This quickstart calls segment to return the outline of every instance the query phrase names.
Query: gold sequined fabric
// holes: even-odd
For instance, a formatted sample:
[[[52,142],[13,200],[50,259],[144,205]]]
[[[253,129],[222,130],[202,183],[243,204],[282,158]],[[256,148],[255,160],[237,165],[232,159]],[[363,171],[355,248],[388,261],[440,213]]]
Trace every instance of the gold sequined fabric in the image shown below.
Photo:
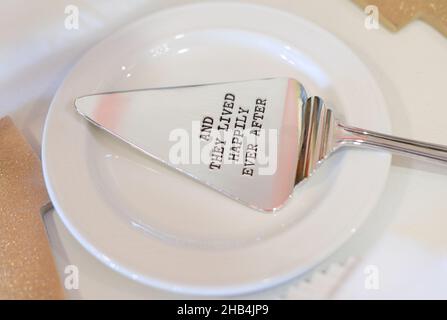
[[[423,20],[434,27],[444,35],[447,36],[447,0],[353,0],[363,8],[369,5],[375,5],[379,10],[379,18],[382,23],[390,29],[394,31],[397,31],[415,19],[419,19]]]
[[[41,208],[49,202],[41,171],[41,163],[9,117],[0,119],[0,299],[63,299],[63,291],[50,248],[41,214]]]

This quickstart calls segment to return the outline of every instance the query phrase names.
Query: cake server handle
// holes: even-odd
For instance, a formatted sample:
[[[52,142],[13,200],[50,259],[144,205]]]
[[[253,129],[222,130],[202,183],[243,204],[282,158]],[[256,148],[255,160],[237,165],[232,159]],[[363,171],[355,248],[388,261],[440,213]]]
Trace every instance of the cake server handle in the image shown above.
[[[363,146],[386,150],[395,153],[414,158],[438,162],[447,165],[447,146],[419,141],[376,132],[346,125],[338,123],[337,138],[338,145],[359,146]]]

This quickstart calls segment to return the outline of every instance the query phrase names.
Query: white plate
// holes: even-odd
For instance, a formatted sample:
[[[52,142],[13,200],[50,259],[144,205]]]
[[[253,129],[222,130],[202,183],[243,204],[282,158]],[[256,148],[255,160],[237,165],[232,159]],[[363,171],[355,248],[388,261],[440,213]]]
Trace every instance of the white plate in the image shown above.
[[[99,92],[140,88],[285,76],[296,78],[304,84],[309,94],[319,94],[350,124],[385,132],[389,131],[389,123],[382,95],[366,67],[344,44],[322,29],[297,17],[265,7],[236,4],[196,4],[157,13],[135,23],[101,42],[84,56],[66,79],[53,100],[46,123],[43,141],[43,163],[46,182],[53,204],[67,227],[86,249],[107,265],[131,278],[146,284],[183,293],[217,295],[240,294],[266,288],[285,281],[308,270],[346,241],[368,214],[379,197],[387,177],[390,160],[389,154],[363,150],[347,150],[334,155],[307,183],[296,189],[292,200],[276,214],[263,214],[243,206],[152,160],[90,125],[75,112],[73,101],[75,97]]]

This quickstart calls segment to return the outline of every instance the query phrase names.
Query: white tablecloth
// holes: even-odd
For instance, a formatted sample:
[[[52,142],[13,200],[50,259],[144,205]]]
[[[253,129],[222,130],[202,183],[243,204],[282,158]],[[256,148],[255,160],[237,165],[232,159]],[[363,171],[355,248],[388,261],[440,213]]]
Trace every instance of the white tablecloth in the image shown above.
[[[337,298],[447,298],[447,168],[395,157],[384,194],[368,221],[347,244],[328,261],[342,261],[351,256],[356,257],[357,262],[338,288],[329,297]],[[10,113],[39,155],[45,115],[55,91],[70,68],[84,52],[98,41],[127,23],[160,9],[194,1],[174,0],[130,0],[126,1],[110,0],[31,1],[19,0],[3,0],[0,4],[0,116]],[[273,6],[302,16],[330,31],[347,44],[369,67],[379,83],[387,100],[394,134],[439,143],[447,144],[447,103],[445,98],[447,78],[447,39],[423,22],[415,21],[396,35],[385,29],[367,30],[364,26],[365,13],[349,0],[262,0],[253,2]],[[67,231],[54,211],[44,217],[62,279],[66,265],[77,265],[80,272],[79,289],[66,291],[69,298],[174,298],[173,294],[146,287],[127,279],[104,266],[85,251]],[[67,5],[75,5],[80,11],[79,30],[67,30],[64,25],[67,15],[64,11]],[[285,297],[296,286],[296,282],[251,296],[253,298],[268,298]],[[370,281],[374,275],[374,286]]]

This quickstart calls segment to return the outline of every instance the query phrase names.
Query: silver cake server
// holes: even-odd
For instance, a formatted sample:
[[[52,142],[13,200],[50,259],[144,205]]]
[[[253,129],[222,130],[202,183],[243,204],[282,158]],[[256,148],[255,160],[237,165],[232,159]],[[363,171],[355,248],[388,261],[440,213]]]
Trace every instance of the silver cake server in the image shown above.
[[[251,207],[264,211],[278,210],[291,195],[295,186],[309,177],[330,154],[343,146],[373,147],[403,154],[447,163],[447,147],[392,136],[345,125],[341,123],[319,97],[308,97],[302,85],[297,80],[286,78],[274,78],[248,81],[138,90],[98,94],[81,97],[75,100],[76,110],[89,121],[155,159],[159,160],[226,195]]]

